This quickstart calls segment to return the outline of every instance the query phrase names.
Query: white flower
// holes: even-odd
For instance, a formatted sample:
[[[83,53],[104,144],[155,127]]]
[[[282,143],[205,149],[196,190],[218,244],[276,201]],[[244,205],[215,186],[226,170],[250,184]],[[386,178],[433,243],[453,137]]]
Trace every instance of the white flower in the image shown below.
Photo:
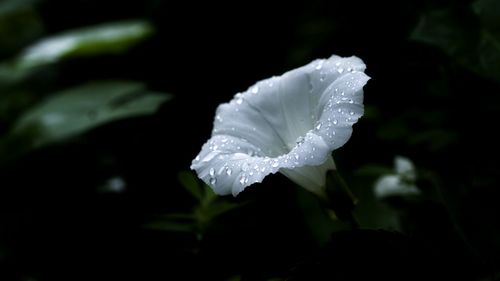
[[[192,163],[191,167],[203,181],[212,187],[215,193],[222,195],[231,194],[235,196],[251,184],[262,181],[268,174],[280,172],[311,192],[322,195],[324,191],[326,170],[336,169],[330,152],[344,145],[351,136],[353,124],[363,115],[363,87],[370,78],[364,73],[365,65],[358,57],[343,58],[338,56],[333,56],[328,59],[316,60],[304,66],[285,73],[281,76],[271,78],[258,82],[243,93],[237,93],[229,103],[221,104],[217,109],[211,139],[203,145],[202,150]]]
[[[420,194],[420,190],[416,187],[415,183],[417,176],[413,163],[407,158],[400,156],[395,156],[394,163],[396,174],[391,174],[380,177],[375,184],[374,192],[376,197],[380,198],[384,198],[392,196],[401,196],[416,195]]]

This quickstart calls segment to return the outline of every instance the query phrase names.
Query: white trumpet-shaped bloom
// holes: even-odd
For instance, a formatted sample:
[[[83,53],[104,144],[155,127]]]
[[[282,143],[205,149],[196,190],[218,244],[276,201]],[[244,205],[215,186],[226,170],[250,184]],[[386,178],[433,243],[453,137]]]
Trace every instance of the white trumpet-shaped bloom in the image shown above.
[[[351,136],[353,124],[363,115],[363,87],[370,78],[364,73],[365,65],[360,58],[354,57],[343,58],[338,56],[333,56],[328,59],[316,60],[302,67],[289,71],[278,77],[274,77],[258,82],[243,93],[237,93],[229,103],[221,104],[217,109],[211,138],[204,144],[200,153],[192,162],[191,169],[195,170],[200,178],[213,188],[214,192],[221,195],[231,194],[235,196],[251,184],[262,181],[267,175],[280,172],[306,189],[317,194],[323,194],[324,190],[326,170],[336,169],[330,152],[346,143]]]

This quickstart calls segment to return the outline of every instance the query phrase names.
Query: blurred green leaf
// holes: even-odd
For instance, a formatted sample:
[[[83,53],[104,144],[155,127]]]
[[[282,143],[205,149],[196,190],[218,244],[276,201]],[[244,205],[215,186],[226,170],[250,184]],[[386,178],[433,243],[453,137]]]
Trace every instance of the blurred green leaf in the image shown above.
[[[0,56],[6,55],[16,51],[42,33],[43,27],[39,17],[33,6],[35,0],[5,0],[0,2]]]
[[[500,1],[496,0],[476,0],[472,6],[474,11],[479,17],[483,26],[488,29],[492,31],[500,31]]]
[[[218,195],[213,192],[212,187],[211,189],[209,185],[203,184],[203,192],[204,196],[202,201],[201,204],[203,206],[207,206],[211,204],[212,202],[218,198]]]
[[[119,53],[124,51],[133,45],[143,40],[153,33],[153,28],[149,23],[142,21],[128,21],[126,22],[120,22],[108,23],[76,30],[71,30],[42,40],[27,48],[17,59],[16,66],[22,69],[34,67],[47,64],[54,63],[66,58],[72,57]]]
[[[89,130],[105,123],[129,117],[151,114],[155,112],[162,102],[170,99],[170,95],[148,92],[142,83],[124,81],[109,81],[105,82],[95,82],[62,91],[53,95],[27,112],[14,124],[10,137],[15,138],[31,138],[30,143],[32,147],[37,147],[61,140]]]
[[[203,198],[203,196],[201,188],[197,178],[193,173],[194,172],[186,171],[180,171],[178,175],[179,180],[184,188],[192,195],[197,199],[201,201]]]
[[[223,201],[217,201],[207,206],[203,206],[199,208],[195,211],[196,216],[200,222],[210,221],[223,214],[236,208],[241,206],[241,204],[239,204]]]
[[[297,203],[302,212],[302,218],[312,237],[319,246],[326,244],[331,238],[332,233],[338,231],[348,229],[348,225],[341,222],[333,217],[333,212],[328,213],[328,209],[321,205],[319,200],[311,193],[302,188],[296,188]]]
[[[354,173],[359,176],[370,176],[377,177],[381,175],[393,173],[393,169],[390,167],[385,165],[377,164],[366,164],[357,169]]]
[[[144,226],[147,228],[175,232],[179,232],[190,233],[194,232],[194,224],[190,223],[187,223],[183,221],[179,221],[166,219],[160,219],[148,223]]]
[[[462,10],[445,9],[431,11],[421,16],[420,20],[410,37],[411,39],[429,44],[438,47],[451,57],[459,64],[463,67],[472,71],[482,76],[500,81],[500,20],[498,16],[499,6],[498,1],[483,0],[481,1],[476,1],[469,13]],[[475,14],[471,12],[474,10]]]

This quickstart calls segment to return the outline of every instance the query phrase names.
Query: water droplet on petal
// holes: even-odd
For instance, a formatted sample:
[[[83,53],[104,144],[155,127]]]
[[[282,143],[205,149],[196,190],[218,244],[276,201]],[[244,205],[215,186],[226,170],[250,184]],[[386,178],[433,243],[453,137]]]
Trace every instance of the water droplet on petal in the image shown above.
[[[341,74],[344,72],[344,69],[342,68],[338,68],[337,71],[340,75]]]
[[[215,169],[214,168],[210,168],[209,173],[210,176],[213,177],[214,177],[215,173]]]
[[[241,167],[242,171],[247,171],[248,170],[250,165],[246,162],[244,163],[243,163]]]
[[[226,173],[229,177],[232,173],[232,170],[229,168],[226,169]]]
[[[338,121],[337,119],[334,119],[333,122],[334,125],[337,125]]]
[[[257,94],[259,92],[259,88],[260,87],[257,86],[253,87],[251,91],[253,94]]]
[[[200,159],[199,154],[197,157],[196,155],[195,161],[199,161]]]
[[[211,185],[215,185],[217,181],[217,179],[215,178],[211,178],[209,181]]]
[[[351,110],[349,114],[351,115],[354,115],[354,112],[352,111]]]
[[[295,143],[296,141],[296,145],[300,145],[304,143],[305,140],[303,136],[299,136],[296,140]]]
[[[315,128],[318,130],[320,130],[322,126],[322,124],[320,121],[316,126]]]
[[[242,186],[243,185],[246,183],[247,179],[245,176],[246,175],[242,175],[240,178],[239,182]]]
[[[315,68],[316,70],[320,70],[322,68],[323,64],[323,62],[320,62],[320,64],[319,62]]]
[[[348,67],[347,70],[348,72],[352,72],[353,69],[350,67]]]
[[[279,165],[278,161],[273,161],[272,165],[271,166],[275,168],[279,166]]]

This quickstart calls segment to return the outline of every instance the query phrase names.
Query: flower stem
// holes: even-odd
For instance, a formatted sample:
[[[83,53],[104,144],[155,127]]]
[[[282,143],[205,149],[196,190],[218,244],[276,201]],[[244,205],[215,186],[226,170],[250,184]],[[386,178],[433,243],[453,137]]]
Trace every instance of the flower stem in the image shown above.
[[[327,208],[331,209],[335,214],[338,219],[343,222],[349,224],[352,229],[357,229],[359,225],[353,213],[357,200],[348,187],[346,183],[340,175],[337,170],[332,170],[327,173],[326,188],[326,200]]]

